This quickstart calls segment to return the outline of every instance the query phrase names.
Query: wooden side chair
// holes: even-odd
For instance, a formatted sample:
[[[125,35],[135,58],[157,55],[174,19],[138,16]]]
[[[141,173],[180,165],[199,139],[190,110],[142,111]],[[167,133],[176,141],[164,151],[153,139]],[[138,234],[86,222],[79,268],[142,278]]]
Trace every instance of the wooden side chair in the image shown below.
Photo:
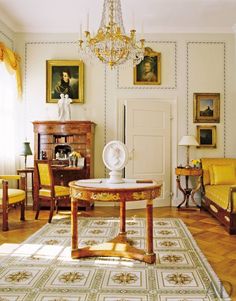
[[[37,200],[37,209],[35,217],[35,219],[38,219],[41,205],[41,202],[48,202],[50,205],[50,211],[48,221],[48,223],[51,223],[52,218],[55,207],[58,208],[58,203],[62,200],[68,199],[70,195],[70,191],[69,187],[62,186],[56,185],[54,183],[54,179],[52,170],[51,163],[50,161],[42,160],[36,160],[35,163],[35,170],[36,174],[35,175],[37,180],[37,184],[35,188],[36,192]]]
[[[7,231],[9,230],[8,221],[8,211],[12,208],[14,208],[21,205],[21,209],[20,220],[24,221],[25,219],[25,198],[26,194],[24,188],[25,190],[25,177],[23,177],[19,175],[0,175],[0,209],[2,212],[2,229],[3,231]],[[8,181],[10,181],[11,180],[18,181],[19,185],[19,189],[11,188],[7,187],[9,186]]]

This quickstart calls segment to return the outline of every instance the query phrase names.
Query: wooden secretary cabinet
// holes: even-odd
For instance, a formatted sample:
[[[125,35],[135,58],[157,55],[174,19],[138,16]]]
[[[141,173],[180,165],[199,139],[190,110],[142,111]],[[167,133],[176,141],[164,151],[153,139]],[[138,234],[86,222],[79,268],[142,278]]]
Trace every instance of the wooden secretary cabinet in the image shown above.
[[[56,185],[63,185],[67,186],[69,182],[79,179],[94,178],[94,137],[95,123],[88,121],[33,121],[34,133],[34,160],[45,159],[52,160],[53,169],[53,173]],[[79,152],[84,159],[84,167],[69,167],[69,153],[73,151]],[[87,208],[94,204],[82,203],[79,206]],[[34,209],[36,209],[37,197],[35,194],[34,203]],[[34,185],[37,185],[37,179],[34,179]]]

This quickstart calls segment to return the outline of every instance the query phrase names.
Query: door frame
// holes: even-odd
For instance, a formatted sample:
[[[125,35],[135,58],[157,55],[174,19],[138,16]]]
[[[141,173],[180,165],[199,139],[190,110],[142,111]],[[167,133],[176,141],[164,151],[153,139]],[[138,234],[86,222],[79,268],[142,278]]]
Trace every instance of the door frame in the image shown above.
[[[158,98],[130,98],[118,99],[117,106],[117,121],[116,136],[119,141],[124,141],[124,132],[125,128],[124,123],[125,118],[124,115],[124,109],[126,101],[143,101],[141,102],[149,101],[166,102],[170,103],[171,107],[171,128],[170,135],[171,143],[170,147],[171,151],[170,160],[171,160],[170,164],[171,168],[170,175],[170,189],[173,195],[170,197],[171,201],[171,206],[177,206],[177,201],[175,204],[175,198],[172,197],[174,195],[176,195],[177,191],[176,185],[175,168],[177,165],[178,144],[177,143],[178,132],[177,115],[177,97],[169,98]]]

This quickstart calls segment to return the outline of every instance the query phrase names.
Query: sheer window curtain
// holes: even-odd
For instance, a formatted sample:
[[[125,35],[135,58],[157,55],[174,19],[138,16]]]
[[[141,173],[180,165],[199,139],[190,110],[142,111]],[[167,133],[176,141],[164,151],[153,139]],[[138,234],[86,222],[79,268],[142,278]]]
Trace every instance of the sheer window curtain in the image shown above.
[[[15,174],[19,160],[19,136],[17,133],[17,127],[19,130],[19,126],[17,123],[18,118],[17,114],[19,107],[19,102],[17,94],[16,76],[15,72],[9,73],[4,63],[0,61],[0,174]]]

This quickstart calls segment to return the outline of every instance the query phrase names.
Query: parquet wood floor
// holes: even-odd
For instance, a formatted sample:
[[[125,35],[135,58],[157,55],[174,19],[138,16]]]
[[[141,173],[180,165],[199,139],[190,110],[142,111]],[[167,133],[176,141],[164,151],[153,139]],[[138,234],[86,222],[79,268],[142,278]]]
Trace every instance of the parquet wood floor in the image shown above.
[[[220,225],[216,219],[210,216],[208,212],[197,210],[179,210],[175,208],[166,207],[164,208],[155,208],[153,213],[154,217],[174,217],[181,218],[188,227],[198,245],[229,293],[232,290],[231,296],[232,300],[236,301],[236,235],[229,235],[226,231],[224,227]],[[19,209],[9,211],[9,221],[10,229],[7,233],[0,230],[0,244],[5,243],[20,243],[47,223],[48,211],[41,211],[39,220],[34,220],[35,212],[30,209],[27,209],[26,214],[26,221],[24,222],[19,221],[20,214]],[[119,207],[97,207],[88,212],[93,216],[119,216]],[[145,217],[145,209],[139,209],[137,210],[127,210],[127,216]],[[63,212],[69,215],[71,212]]]

